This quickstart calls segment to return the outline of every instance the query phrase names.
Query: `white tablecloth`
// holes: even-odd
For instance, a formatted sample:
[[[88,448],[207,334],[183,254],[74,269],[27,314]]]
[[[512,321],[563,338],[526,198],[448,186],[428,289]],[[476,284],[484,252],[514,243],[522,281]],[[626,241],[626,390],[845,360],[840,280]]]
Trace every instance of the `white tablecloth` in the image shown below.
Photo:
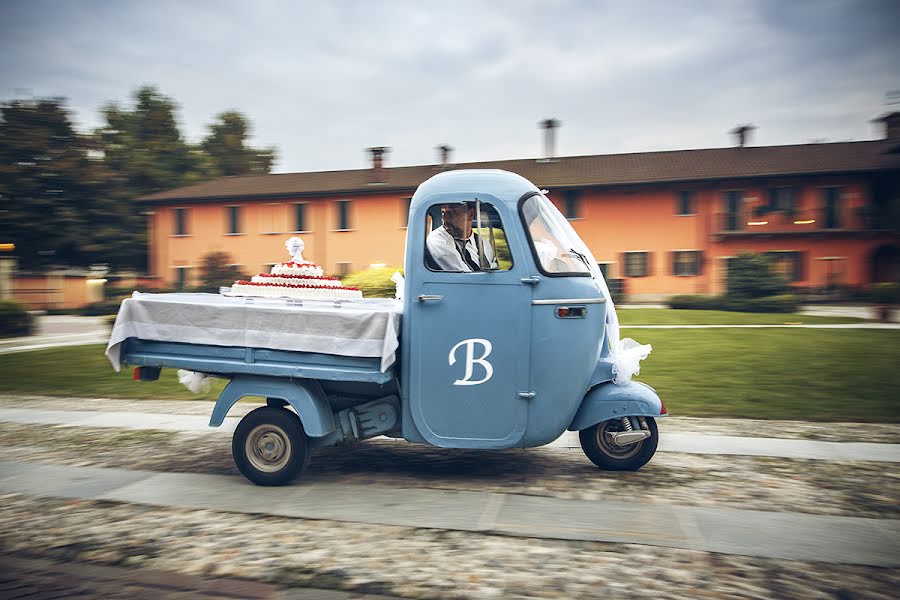
[[[367,299],[337,302],[317,300],[291,301],[280,299],[229,297],[213,294],[136,294],[122,302],[105,354],[116,371],[120,370],[121,346],[125,339],[134,337],[145,340],[275,349],[361,357],[380,357],[381,371],[386,371],[395,361],[399,338],[402,303],[392,299]]]

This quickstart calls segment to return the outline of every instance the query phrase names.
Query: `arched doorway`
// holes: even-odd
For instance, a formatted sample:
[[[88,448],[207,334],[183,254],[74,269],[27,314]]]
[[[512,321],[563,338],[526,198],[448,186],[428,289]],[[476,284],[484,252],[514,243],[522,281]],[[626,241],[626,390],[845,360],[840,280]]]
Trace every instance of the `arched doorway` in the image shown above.
[[[895,282],[900,281],[900,251],[896,245],[892,244],[885,244],[874,249],[870,255],[869,263],[871,276],[870,283],[887,282]]]

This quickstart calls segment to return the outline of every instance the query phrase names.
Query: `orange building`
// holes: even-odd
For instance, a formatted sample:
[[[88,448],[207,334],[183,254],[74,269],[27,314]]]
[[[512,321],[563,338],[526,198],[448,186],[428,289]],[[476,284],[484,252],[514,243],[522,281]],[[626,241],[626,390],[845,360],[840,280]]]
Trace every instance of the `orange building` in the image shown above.
[[[440,164],[389,168],[382,164],[383,148],[372,148],[373,162],[370,169],[230,177],[142,197],[150,209],[150,272],[162,287],[196,284],[203,255],[224,250],[246,275],[268,270],[271,264],[285,260],[284,239],[296,234],[305,240],[305,256],[323,266],[329,274],[344,274],[378,264],[403,265],[408,201],[419,184],[443,169],[498,168],[516,172],[549,191],[549,195],[589,246],[610,280],[621,280],[631,301],[650,301],[681,293],[714,294],[723,292],[728,259],[743,251],[767,252],[796,287],[819,289],[864,286],[873,282],[900,280],[898,233],[900,229],[900,112],[882,118],[887,131],[883,140],[762,147],[741,145],[727,148],[464,163],[451,163],[445,146]]]

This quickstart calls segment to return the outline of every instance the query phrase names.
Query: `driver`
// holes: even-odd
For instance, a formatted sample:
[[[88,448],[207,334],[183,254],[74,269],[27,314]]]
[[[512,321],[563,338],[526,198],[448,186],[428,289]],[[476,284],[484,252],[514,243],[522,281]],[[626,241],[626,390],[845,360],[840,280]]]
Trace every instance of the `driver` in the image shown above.
[[[490,243],[484,243],[472,229],[472,224],[475,214],[475,203],[458,203],[441,205],[442,226],[433,230],[427,237],[426,246],[439,270],[470,272],[498,268]],[[484,256],[480,262],[478,247],[482,245]]]

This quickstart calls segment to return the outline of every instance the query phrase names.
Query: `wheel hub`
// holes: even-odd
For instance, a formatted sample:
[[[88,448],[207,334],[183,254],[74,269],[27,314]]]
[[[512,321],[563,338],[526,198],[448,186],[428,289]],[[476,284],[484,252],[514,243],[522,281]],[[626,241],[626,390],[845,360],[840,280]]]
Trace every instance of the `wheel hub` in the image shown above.
[[[254,468],[264,472],[275,472],[281,469],[286,465],[290,458],[292,450],[289,438],[285,431],[272,424],[264,424],[258,426],[251,431],[246,440],[245,449],[247,458]]]
[[[616,431],[621,427],[621,422],[617,420],[610,420],[603,423],[596,429],[597,441],[597,445],[602,452],[608,456],[620,460],[629,458],[639,452],[643,444],[643,440],[637,441],[623,445],[617,443],[617,434],[625,432]],[[640,430],[633,432],[637,434]]]

